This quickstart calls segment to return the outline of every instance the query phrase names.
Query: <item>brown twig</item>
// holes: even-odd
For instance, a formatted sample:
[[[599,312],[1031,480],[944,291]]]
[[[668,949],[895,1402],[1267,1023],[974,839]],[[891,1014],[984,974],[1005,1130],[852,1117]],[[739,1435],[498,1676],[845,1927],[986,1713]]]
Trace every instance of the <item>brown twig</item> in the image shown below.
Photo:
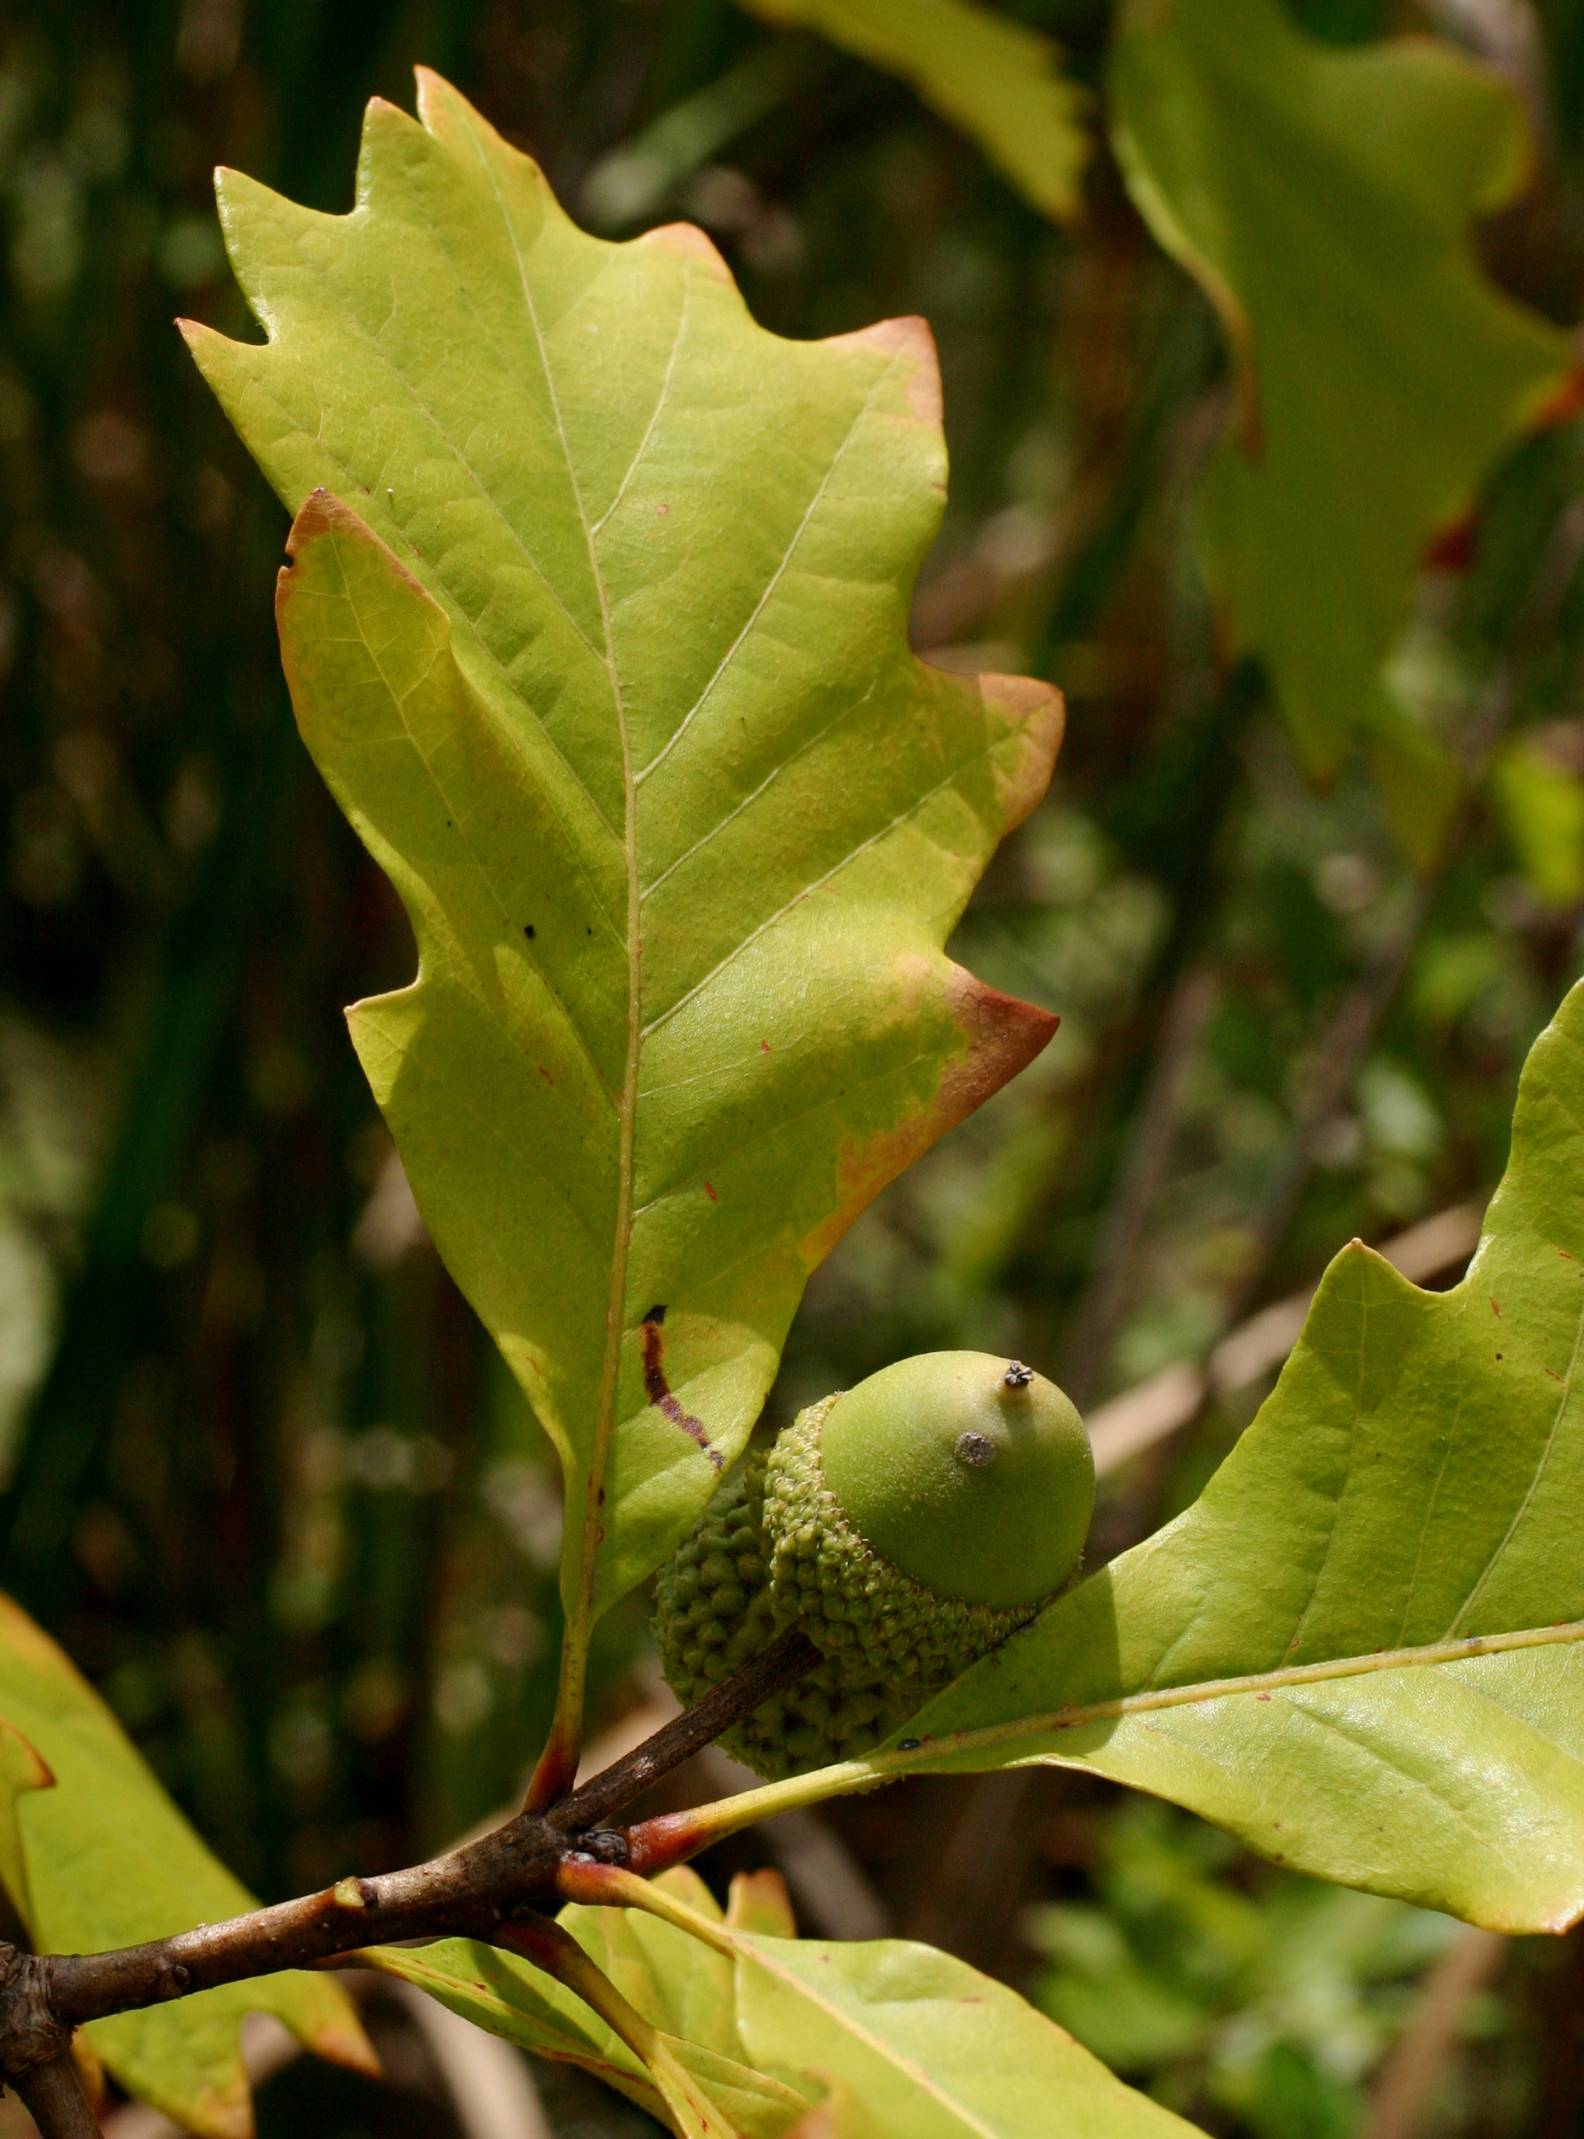
[[[12,2084],[33,2118],[42,2139],[101,2139],[101,2127],[89,2102],[78,2070],[69,2050],[18,2074]]]
[[[1511,1941],[1500,1933],[1470,1926],[1449,1946],[1426,1976],[1408,2026],[1380,2069],[1360,2139],[1415,2139],[1427,2129],[1438,2089],[1443,2081],[1471,2002],[1496,1976],[1511,1949]]]
[[[185,1997],[201,1990],[287,1969],[329,1962],[370,1945],[425,1936],[468,1936],[521,1948],[520,1923],[536,1902],[554,1903],[561,1864],[610,1852],[618,1862],[626,1855],[624,1838],[602,1834],[598,1824],[628,1806],[656,1781],[811,1667],[818,1652],[796,1632],[779,1637],[698,1703],[544,1813],[521,1813],[492,1831],[424,1864],[371,1878],[346,1878],[321,1892],[132,1947],[97,1954],[34,1956],[0,1944],[0,2076],[28,2102],[47,2139],[74,2139],[97,2130],[69,2058],[69,2030],[88,2021]]]
[[[699,1701],[558,1805],[546,1816],[549,1824],[561,1832],[587,1831],[639,1796],[661,1776],[705,1748],[735,1722],[754,1711],[777,1692],[805,1674],[819,1659],[819,1653],[807,1637],[794,1628],[787,1630]]]

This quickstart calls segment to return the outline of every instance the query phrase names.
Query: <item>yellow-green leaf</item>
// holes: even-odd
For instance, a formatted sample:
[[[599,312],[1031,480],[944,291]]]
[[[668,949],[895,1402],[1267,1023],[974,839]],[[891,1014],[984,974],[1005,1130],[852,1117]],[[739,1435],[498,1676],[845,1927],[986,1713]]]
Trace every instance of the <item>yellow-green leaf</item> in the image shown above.
[[[1500,754],[1492,769],[1493,794],[1509,837],[1528,880],[1541,898],[1559,907],[1569,907],[1584,894],[1584,780],[1533,741],[1518,740]]]
[[[1087,95],[1063,74],[1061,49],[1041,33],[972,0],[741,0],[753,13],[774,24],[812,28],[853,54],[913,83],[922,99],[976,142],[1036,207],[1057,219],[1071,219],[1080,208],[1080,179],[1091,148],[1086,123]]]
[[[1270,1857],[1340,1882],[1396,1895],[1508,1931],[1562,1930],[1584,1914],[1584,1557],[1578,1549],[1584,1494],[1584,985],[1578,986],[1533,1050],[1520,1085],[1510,1161],[1467,1276],[1449,1293],[1422,1293],[1361,1243],[1344,1250],[1325,1276],[1277,1389],[1197,1503],[1173,1524],[1071,1593],[950,1687],[907,1728],[921,1746],[898,1763],[972,1768],[1041,1761],[1088,1767],[1198,1810]]]
[[[818,2072],[829,2082],[825,2129],[842,2139],[1047,2139],[1060,2132],[1088,2139],[1189,2139],[1195,2128],[1122,2083],[1074,2039],[1003,1984],[928,1946],[896,1939],[846,1944],[737,1934],[740,2026],[749,2053],[771,2068]]]
[[[909,588],[940,511],[945,471],[932,344],[918,321],[804,345],[759,330],[707,240],[678,228],[616,246],[576,230],[539,174],[446,85],[422,76],[419,124],[381,102],[369,107],[353,213],[316,215],[229,174],[220,190],[235,269],[270,339],[256,347],[191,330],[203,372],[297,519],[278,613],[298,720],[330,786],[403,897],[419,944],[416,981],[352,1011],[353,1037],[441,1251],[522,1382],[561,1454],[571,1510],[563,1569],[574,1671],[589,1614],[641,1579],[690,1522],[747,1437],[808,1274],[873,1194],[1042,1047],[1055,1020],[975,982],[941,948],[995,844],[1043,792],[1060,731],[1060,700],[1044,685],[938,674],[911,656],[905,634]]]
[[[202,1844],[123,1734],[111,1713],[52,1641],[9,1599],[0,1598],[0,1742],[11,1750],[0,1763],[1,1823],[20,1841],[22,1863],[0,1850],[0,1875],[38,1951],[95,1952],[163,1936],[249,1910],[255,1901]],[[339,2063],[372,2070],[373,2056],[343,1988],[324,1976],[292,1971],[198,1993],[187,1999],[97,2021],[85,2031],[94,2050],[125,2089],[207,2139],[247,2139],[253,2128],[250,2097],[237,2032],[248,2012],[274,2014],[310,2049]]]
[[[661,2098],[640,2061],[608,2025],[567,1988],[525,1960],[476,1941],[452,1938],[412,1947],[375,1947],[361,1952],[362,1963],[410,1984],[467,2020],[537,2056],[582,2067],[612,2085],[657,2115],[662,2112]]]
[[[1208,552],[1239,646],[1264,658],[1302,761],[1327,776],[1354,745],[1371,756],[1400,832],[1421,853],[1435,848],[1456,786],[1450,761],[1387,686],[1382,671],[1405,625],[1415,574],[1432,535],[1464,511],[1491,465],[1564,383],[1570,359],[1563,334],[1492,287],[1469,246],[1469,220],[1508,201],[1522,180],[1528,155],[1521,106],[1496,75],[1422,38],[1337,50],[1299,32],[1279,0],[1128,0],[1110,69],[1114,141],[1134,198],[1158,239],[1202,284],[1219,311],[1236,364],[1239,415],[1210,475],[1204,507]]]
[[[732,1961],[671,1925],[634,1911],[574,1905],[558,1919],[644,2025],[643,2040],[630,2046],[568,1989],[527,1961],[463,1940],[442,1941],[421,1949],[381,1948],[367,1953],[369,1963],[409,1981],[466,2017],[539,2055],[585,2066],[669,2122],[689,2139],[720,2139],[723,2132],[745,2139],[778,2139],[803,2118],[815,2089],[795,2089],[746,2063],[736,2020]],[[714,1923],[722,1916],[697,1875],[683,1869],[664,1875],[658,1885]]]

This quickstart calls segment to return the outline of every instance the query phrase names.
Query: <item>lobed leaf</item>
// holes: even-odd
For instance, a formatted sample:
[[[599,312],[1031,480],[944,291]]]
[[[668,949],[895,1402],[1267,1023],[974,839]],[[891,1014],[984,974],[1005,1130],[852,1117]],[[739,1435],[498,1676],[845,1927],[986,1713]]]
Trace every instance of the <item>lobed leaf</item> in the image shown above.
[[[1090,1768],[1202,1812],[1269,1857],[1336,1881],[1403,1897],[1506,1931],[1561,1931],[1584,1914],[1584,1560],[1577,1549],[1584,1487],[1584,983],[1533,1048],[1520,1085],[1509,1164],[1466,1277],[1449,1293],[1423,1293],[1358,1242],[1331,1264],[1275,1391],[1196,1505],[1157,1536],[1084,1583],[946,1690],[907,1728],[920,1750],[879,1759],[940,1770],[1045,1762]]]
[[[740,0],[752,12],[775,25],[813,28],[852,54],[913,83],[922,99],[974,140],[1035,206],[1060,221],[1075,219],[1081,208],[1080,180],[1090,152],[1086,92],[1063,75],[1060,47],[1031,27],[967,0]]]
[[[706,239],[682,228],[613,246],[574,229],[539,174],[442,81],[420,76],[420,125],[379,101],[369,107],[353,212],[320,216],[225,173],[221,213],[237,274],[270,340],[250,347],[189,328],[199,366],[296,518],[278,604],[284,657],[300,726],[333,792],[403,898],[419,947],[414,984],[352,1010],[352,1035],[441,1252],[520,1379],[561,1456],[571,1512],[562,1572],[574,1660],[589,1617],[645,1575],[689,1524],[748,1435],[808,1274],[878,1190],[1039,1051],[1055,1022],[951,965],[941,947],[995,844],[1043,792],[1060,732],[1060,699],[1042,684],[932,672],[906,646],[907,594],[939,515],[944,462],[932,344],[919,321],[804,345],[759,330]]]
[[[1196,2129],[1119,2080],[1068,2034],[1001,1983],[928,1946],[897,1939],[848,1944],[737,1934],[739,2009],[743,2039],[756,2061],[823,2074],[830,2088],[825,2114],[834,2139],[988,2139],[1046,2139],[1055,2130],[1101,2139],[1184,2139]]]
[[[153,1939],[249,1910],[255,1901],[204,1847],[126,1738],[111,1713],[61,1652],[12,1601],[0,1597],[0,1832],[0,1878],[40,1952],[100,1951]],[[311,2051],[359,2070],[374,2070],[374,2059],[350,2001],[339,1984],[313,1973],[285,1972],[91,2023],[85,2035],[104,2065],[128,2091],[207,2139],[247,2139],[253,2128],[248,2084],[238,2047],[238,2028],[251,2011],[277,2016]]]
[[[639,2061],[609,2026],[567,1988],[523,1959],[474,1940],[447,1938],[416,1946],[365,1948],[358,1957],[363,1964],[410,1984],[463,2018],[530,2053],[590,2071],[657,2116],[663,2114],[662,2099]]]
[[[626,1910],[571,1906],[558,1919],[642,2019],[660,2032],[641,2057],[568,1989],[527,1961],[466,1940],[446,1940],[421,1948],[371,1948],[364,1957],[371,1965],[414,1984],[463,2016],[538,2055],[588,2068],[684,2134],[715,2139],[724,2131],[749,2139],[778,2139],[805,2116],[812,2094],[748,2067],[736,2025],[732,1963],[672,1926]],[[666,1891],[717,1923],[723,1919],[701,1879],[681,1869],[658,1882]]]
[[[1113,140],[1134,199],[1160,243],[1202,284],[1220,314],[1235,362],[1241,415],[1209,476],[1204,503],[1205,546],[1239,647],[1264,659],[1301,759],[1312,774],[1327,777],[1354,745],[1371,757],[1401,834],[1421,854],[1435,849],[1456,787],[1453,766],[1388,687],[1382,670],[1406,623],[1414,579],[1430,539],[1462,513],[1499,455],[1564,387],[1571,365],[1563,333],[1489,284],[1469,247],[1469,219],[1503,205],[1521,185],[1528,155],[1521,105],[1495,74],[1430,41],[1401,39],[1348,50],[1325,47],[1296,28],[1280,0],[1131,0],[1123,11],[1111,70]]]
[[[558,1918],[640,2015],[664,2032],[669,2054],[746,2139],[777,2139],[822,2096],[808,2127],[837,2139],[884,2139],[904,2130],[910,2139],[1041,2139],[1059,2125],[1093,2139],[1166,2139],[1193,2129],[1124,2085],[1062,2030],[999,1983],[928,1947],[894,1939],[847,1945],[796,1939],[784,1888],[773,1873],[738,1877],[723,1913],[700,1879],[684,1868],[653,1882],[665,1916],[625,1907],[567,1907]],[[416,1955],[400,1948],[368,1956],[527,2047],[561,2057],[539,2018],[548,1989],[554,2001],[568,1996],[527,1964],[474,1948],[493,1986],[521,1985],[528,2030],[491,2000],[458,2001],[454,1988],[425,1980],[435,1947]],[[695,2130],[673,2076],[651,2071],[677,2130]],[[628,2073],[605,2073],[633,2093]]]

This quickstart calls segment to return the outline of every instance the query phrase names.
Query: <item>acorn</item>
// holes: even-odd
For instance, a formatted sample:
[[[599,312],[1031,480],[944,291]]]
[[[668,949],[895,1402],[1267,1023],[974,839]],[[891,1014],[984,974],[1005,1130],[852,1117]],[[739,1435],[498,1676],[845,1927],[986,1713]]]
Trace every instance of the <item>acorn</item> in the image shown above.
[[[656,1630],[667,1678],[684,1702],[694,1700],[784,1628],[799,1626],[821,1652],[823,1662],[721,1741],[762,1774],[782,1775],[867,1751],[898,1729],[928,1696],[1008,1636],[1076,1578],[1093,1508],[1094,1472],[1088,1437],[1076,1409],[1056,1386],[1017,1361],[969,1351],[911,1357],[803,1410],[766,1457],[753,1457],[717,1495],[703,1523],[662,1573],[657,1589]]]
[[[770,1548],[770,1583],[777,1624],[797,1624],[852,1678],[862,1672],[924,1693],[946,1682],[1008,1636],[1075,1576],[1094,1507],[1094,1468],[1088,1437],[1076,1408],[1054,1384],[1016,1361],[973,1352],[946,1352],[908,1358],[805,1410],[775,1445],[767,1466],[764,1525]]]
[[[762,1524],[767,1457],[756,1454],[728,1478],[713,1498],[698,1529],[684,1541],[657,1578],[653,1624],[665,1677],[681,1701],[691,1706],[780,1632],[768,1576],[768,1544]],[[727,1731],[719,1740],[725,1749],[764,1776],[779,1777],[873,1748],[905,1721],[911,1705],[877,1684],[847,1684],[837,1667],[824,1662]]]

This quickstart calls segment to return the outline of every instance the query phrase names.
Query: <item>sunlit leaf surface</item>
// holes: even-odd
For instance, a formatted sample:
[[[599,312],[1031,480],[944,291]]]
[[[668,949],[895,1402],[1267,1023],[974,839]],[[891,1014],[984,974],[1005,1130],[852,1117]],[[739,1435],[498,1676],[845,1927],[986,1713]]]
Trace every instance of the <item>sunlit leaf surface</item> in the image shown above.
[[[1184,1804],[1230,1828],[1268,1856],[1335,1880],[1398,1895],[1510,1931],[1561,1930],[1584,1913],[1584,1557],[1578,1548],[1584,1491],[1584,985],[1578,987],[1533,1050],[1519,1092],[1511,1158],[1468,1275],[1449,1293],[1423,1293],[1358,1242],[1331,1264],[1275,1392],[1195,1506],[1157,1536],[1087,1582],[941,1695],[909,1729],[927,1765],[977,1767],[1036,1760],[1086,1766]]]
[[[1521,105],[1497,76],[1424,38],[1340,49],[1316,43],[1292,23],[1281,0],[1131,0],[1123,12],[1111,73],[1113,137],[1134,198],[1160,242],[1199,280],[1219,311],[1236,364],[1238,415],[1210,477],[1204,507],[1208,551],[1240,647],[1264,657],[1302,760],[1324,776],[1357,744],[1372,758],[1399,829],[1421,853],[1434,849],[1455,787],[1451,767],[1388,687],[1382,669],[1404,626],[1416,571],[1431,537],[1463,511],[1496,459],[1562,387],[1570,364],[1563,334],[1498,291],[1475,262],[1469,220],[1507,202],[1523,180],[1528,153]]]
[[[190,330],[203,372],[297,519],[280,597],[281,639],[298,718],[331,788],[405,900],[419,946],[415,984],[353,1009],[353,1036],[441,1251],[525,1386],[563,1458],[571,1509],[563,1581],[573,1627],[645,1574],[694,1516],[751,1427],[807,1276],[873,1194],[1043,1046],[1054,1019],[983,986],[943,956],[943,943],[996,842],[1040,797],[1060,731],[1059,699],[1036,683],[946,676],[916,661],[904,637],[909,588],[940,513],[944,463],[932,345],[915,320],[807,345],[756,328],[714,250],[687,228],[613,246],[575,230],[533,166],[441,81],[424,75],[418,123],[385,104],[370,106],[352,214],[316,215],[229,174],[220,190],[231,257],[270,341],[253,347]]]

